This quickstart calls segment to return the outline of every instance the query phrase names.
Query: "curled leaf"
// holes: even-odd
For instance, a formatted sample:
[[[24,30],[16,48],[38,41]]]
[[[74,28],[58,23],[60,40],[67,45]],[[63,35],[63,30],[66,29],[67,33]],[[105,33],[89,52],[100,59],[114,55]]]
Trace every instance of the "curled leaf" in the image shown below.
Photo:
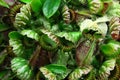
[[[107,13],[107,14],[109,18],[114,17],[112,16],[120,17],[120,6],[119,2],[113,2],[113,6],[112,4],[110,8]]]
[[[69,76],[69,80],[77,80],[83,76],[84,75],[88,74],[92,69],[92,67],[90,65],[89,67],[79,68],[75,69]]]
[[[115,68],[112,72],[111,70],[111,75],[109,76],[109,80],[115,80],[119,79],[120,73],[120,66],[116,64]]]
[[[77,43],[81,37],[82,36],[81,32],[60,32],[56,34],[58,37],[65,38],[65,39],[74,43]]]
[[[41,28],[42,33],[46,34],[49,38],[58,44],[59,44],[59,40],[55,34],[48,30],[42,29]]]
[[[22,29],[21,34],[25,36],[25,35],[29,38],[36,39],[34,40],[39,41],[40,36],[38,35],[39,34],[32,30],[23,30]]]
[[[102,23],[98,23],[98,26],[101,31],[102,35],[105,37],[108,31],[108,27],[106,23],[104,22]]]
[[[103,33],[102,31],[102,30],[101,26],[98,25],[96,21],[93,21],[89,19],[87,19],[85,20],[81,23],[82,24],[78,26],[80,26],[80,30],[85,37],[87,37],[87,38],[92,40],[101,38],[106,34],[103,34],[106,33],[106,32]],[[106,29],[106,24],[105,27]]]
[[[26,28],[26,24],[27,26],[30,22],[31,14],[31,9],[30,4],[25,4],[27,5],[23,5],[20,9],[20,13],[17,13],[15,19],[14,25],[17,29],[21,29]]]
[[[46,35],[42,35],[40,39],[40,43],[41,47],[47,50],[51,50],[49,51],[53,50],[57,50],[56,49],[58,45],[55,43],[57,42],[55,42]]]
[[[101,45],[101,48],[100,48],[103,54],[107,57],[117,57],[120,53],[120,43],[116,41],[110,41],[106,44]]]
[[[13,52],[18,56],[24,56],[24,49],[25,49],[23,45],[21,40],[20,40],[22,37],[18,32],[14,31],[15,32],[10,32],[9,35],[10,40],[9,41],[10,44],[13,48]]]
[[[115,40],[119,40],[120,38],[119,34],[120,35],[119,31],[120,33],[120,18],[118,17],[114,17],[112,18],[111,19],[109,25],[109,29],[110,27],[109,32],[111,33],[111,37]]]
[[[48,69],[44,67],[41,67],[40,70],[42,72],[46,79],[47,78],[49,80],[57,80],[56,75],[54,74]]]
[[[115,29],[120,26],[120,21],[119,23],[120,19],[119,17],[114,17],[112,18],[111,19],[109,25],[110,29],[110,32],[114,30]]]
[[[111,59],[109,60],[108,60],[104,62],[99,70],[99,74],[101,79],[107,79],[110,74],[110,70],[111,71],[114,69],[116,61],[116,59]]]
[[[67,23],[68,23],[72,22],[75,18],[75,12],[71,9],[69,9],[67,5],[65,5],[62,10],[62,14],[63,20]]]
[[[25,80],[30,80],[33,74],[33,72],[30,67],[28,63],[25,59],[19,57],[15,57],[17,58],[12,59],[11,63],[11,67],[13,72],[17,73],[17,75],[20,79]]]
[[[88,0],[88,2],[89,8],[91,13],[96,14],[100,13],[101,12],[103,8],[103,4],[101,0]]]

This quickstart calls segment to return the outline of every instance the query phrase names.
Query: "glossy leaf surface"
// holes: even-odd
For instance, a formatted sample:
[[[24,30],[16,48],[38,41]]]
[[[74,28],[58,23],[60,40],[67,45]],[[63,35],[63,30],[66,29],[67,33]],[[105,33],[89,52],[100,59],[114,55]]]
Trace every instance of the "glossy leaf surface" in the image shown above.
[[[55,14],[55,13],[58,9],[60,5],[61,1],[62,0],[46,0],[43,6],[43,12],[46,17],[49,18]]]
[[[35,12],[39,12],[42,8],[42,6],[44,2],[44,0],[32,0],[30,4],[31,4],[32,10]]]
[[[67,68],[64,66],[56,64],[52,64],[48,65],[45,67],[54,73],[61,74],[66,72]]]

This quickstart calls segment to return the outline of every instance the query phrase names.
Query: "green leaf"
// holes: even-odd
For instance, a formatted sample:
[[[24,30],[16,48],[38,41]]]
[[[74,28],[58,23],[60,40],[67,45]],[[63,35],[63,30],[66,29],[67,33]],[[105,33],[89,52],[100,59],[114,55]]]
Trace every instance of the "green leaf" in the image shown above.
[[[30,3],[32,1],[30,0],[20,0],[21,2],[26,3]]]
[[[36,39],[34,40],[39,41],[40,36],[38,35],[39,34],[32,30],[22,30],[21,33],[23,35],[25,35],[29,38]]]
[[[113,6],[112,4],[111,6],[107,13],[108,17],[111,18],[115,16],[118,17],[120,17],[120,6],[119,2],[113,2]]]
[[[30,4],[25,4],[27,5],[23,5],[20,9],[20,13],[17,13],[15,17],[14,26],[15,27],[18,29],[22,29],[26,28],[30,25],[31,19],[31,15],[32,17],[31,12],[31,8]]]
[[[9,42],[10,46],[14,47],[13,48],[13,52],[14,52],[16,56],[24,57],[25,56],[24,51],[25,51],[25,47],[23,45],[21,40],[17,39],[10,39]]]
[[[66,66],[69,59],[70,58],[69,53],[70,52],[63,52],[62,50],[58,50],[57,54],[56,55],[54,63],[57,64],[61,65],[65,65]],[[63,59],[63,57],[64,57],[64,58]]]
[[[79,66],[85,65],[83,66],[87,65],[86,66],[91,64],[93,58],[93,54],[95,50],[96,45],[95,42],[96,41],[83,40],[85,41],[81,41],[81,42],[76,49],[76,61]]]
[[[19,57],[24,57],[25,59],[28,59],[33,51],[33,48],[25,49],[26,47],[24,45],[26,45],[26,44],[24,44],[24,36],[22,36],[20,33],[17,32],[17,31],[13,31],[9,33],[9,38],[10,38],[9,43],[11,47],[14,47],[12,49],[15,55]],[[38,36],[37,33],[34,34],[34,31],[32,32],[31,31],[27,31],[25,30],[27,33],[24,33],[24,30],[23,30],[23,33],[22,33],[23,35],[27,35],[29,38],[32,38],[32,39],[38,39],[39,37],[37,37]],[[28,36],[29,32],[31,32],[31,35]],[[26,51],[30,50],[30,52],[26,53]],[[28,33],[28,34],[27,33]],[[34,37],[33,37],[34,36]],[[36,38],[37,37],[37,38]]]
[[[40,16],[35,22],[36,25],[41,26],[42,25],[45,29],[50,30],[51,29],[51,25],[49,21],[44,17]]]
[[[61,0],[46,0],[43,6],[43,12],[46,17],[49,18],[55,14],[55,13],[58,9],[61,2]]]
[[[44,0],[32,0],[31,3],[32,10],[37,13],[38,12],[42,9],[42,6],[44,2]]]
[[[116,59],[111,59],[106,61],[102,64],[102,65],[99,70],[99,75],[104,78],[104,77],[107,78],[109,77],[107,76],[109,76],[111,71],[114,69],[116,61]]]
[[[80,31],[83,32],[84,29],[88,28],[92,25],[93,21],[89,19],[85,19],[79,26],[80,27]]]
[[[93,55],[96,45],[94,40],[91,45],[89,51],[88,49],[87,55],[86,55],[84,60],[83,63],[84,64],[90,64],[90,60],[91,62],[92,60]]]
[[[25,56],[24,53],[25,48],[22,43],[21,38],[22,40],[22,36],[16,31],[12,31],[14,32],[10,32],[9,35],[10,40],[9,41],[10,46],[14,47],[13,48],[13,52],[14,52],[16,56],[20,56],[21,57]]]
[[[22,37],[23,36],[16,31],[11,31],[13,32],[10,32],[8,36],[9,36],[10,39],[21,39]]]
[[[103,33],[107,33],[106,32],[102,33],[102,30],[100,29],[104,29],[100,27],[97,23],[97,21],[92,21],[91,19],[87,19],[85,20],[81,23],[82,24],[78,26],[80,26],[80,29],[83,35],[87,38],[93,40],[94,39],[98,39],[105,36],[102,35],[106,35]],[[105,26],[106,29],[106,25],[105,24],[101,24]]]
[[[114,50],[112,47],[112,46],[105,44],[104,43],[101,47],[101,51],[105,54],[103,55],[109,55],[113,54]]]
[[[46,80],[57,80],[56,75],[51,72],[50,70],[45,67],[41,67],[40,70],[45,77],[46,78],[48,79]]]
[[[105,14],[105,16],[97,18],[95,22],[99,23],[111,21],[110,20]]]
[[[70,78],[67,80],[79,80],[80,77],[81,79],[82,75],[85,75],[89,73],[92,69],[92,67],[91,66],[87,66],[89,67],[78,68],[73,71],[69,76],[68,78]]]
[[[2,6],[8,8],[9,8],[8,4],[3,0],[0,0],[0,6]]]
[[[0,23],[0,32],[4,31],[10,29],[8,28],[11,28],[6,25]]]
[[[100,22],[102,23],[98,23],[98,27],[101,31],[102,35],[105,37],[107,33],[108,29],[108,27],[106,23],[104,22]]]
[[[20,57],[15,57],[17,58],[12,59],[11,64],[12,71],[17,73],[18,78],[20,78],[22,80],[30,80],[33,74],[33,71],[32,71],[30,66],[28,65],[28,61]]]
[[[54,34],[57,35],[59,37],[63,38],[63,37],[67,40],[72,41],[70,42],[77,43],[78,42],[82,35],[81,32],[61,32]]]
[[[67,68],[65,66],[56,64],[49,64],[51,65],[47,65],[46,68],[50,70],[52,72],[58,74],[62,74],[66,72],[67,70]]]
[[[110,41],[106,44],[101,45],[100,50],[102,51],[103,55],[107,56],[108,57],[117,57],[120,53],[120,43],[116,41]]]

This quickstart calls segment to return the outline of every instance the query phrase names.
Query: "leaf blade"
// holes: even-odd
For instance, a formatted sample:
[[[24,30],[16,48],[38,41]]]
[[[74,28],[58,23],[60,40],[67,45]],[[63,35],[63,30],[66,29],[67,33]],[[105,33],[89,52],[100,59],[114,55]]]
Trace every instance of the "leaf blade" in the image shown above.
[[[9,8],[8,4],[3,0],[0,0],[0,5],[4,7]]]
[[[61,0],[46,0],[43,6],[43,14],[48,18],[49,18],[53,15],[55,14],[55,13],[58,9],[61,2]]]
[[[41,8],[42,10],[42,6],[44,2],[43,0],[32,0],[31,3],[32,10],[35,12],[39,12],[40,10]]]

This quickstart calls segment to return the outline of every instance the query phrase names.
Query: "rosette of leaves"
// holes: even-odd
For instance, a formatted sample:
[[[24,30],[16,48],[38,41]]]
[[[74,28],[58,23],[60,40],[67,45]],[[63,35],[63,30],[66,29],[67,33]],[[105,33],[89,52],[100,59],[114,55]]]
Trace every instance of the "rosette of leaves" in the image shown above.
[[[28,63],[28,61],[23,58],[19,57],[14,57],[16,58],[12,59],[11,63],[11,67],[12,71],[16,73],[19,78],[19,79],[26,80],[31,80],[32,78],[31,77],[33,76],[33,72],[31,68]]]
[[[1,25],[0,26],[0,33],[10,29],[9,38],[9,44],[2,34],[0,40],[3,47],[1,48],[1,44],[0,47],[1,51],[9,45],[12,47],[11,49],[15,55],[15,58],[11,57],[9,58],[13,58],[11,62],[11,70],[8,65],[6,66],[2,65],[2,68],[7,68],[15,73],[10,75],[17,75],[19,79],[24,80],[28,80],[35,79],[40,80],[38,79],[45,80],[43,79],[52,80],[65,80],[67,79],[72,80],[76,80],[80,79],[85,80],[93,80],[96,78],[101,80],[108,79],[118,79],[119,73],[118,67],[119,61],[119,56],[120,48],[119,39],[115,39],[110,36],[113,31],[117,29],[119,34],[119,19],[114,19],[110,21],[111,17],[115,16],[119,17],[119,4],[117,1],[113,0],[57,0],[19,0],[14,3],[17,5],[25,4],[21,7],[20,5],[14,15],[11,10],[4,14],[10,17],[12,13],[14,28],[12,24],[10,28],[1,24],[5,23],[0,20]],[[0,5],[1,5],[10,9],[8,5],[1,0]],[[9,54],[7,55],[2,54],[1,62],[3,62]],[[20,7],[20,12],[16,14],[19,10]],[[34,74],[34,77],[31,75]],[[33,69],[32,71],[31,66]]]

